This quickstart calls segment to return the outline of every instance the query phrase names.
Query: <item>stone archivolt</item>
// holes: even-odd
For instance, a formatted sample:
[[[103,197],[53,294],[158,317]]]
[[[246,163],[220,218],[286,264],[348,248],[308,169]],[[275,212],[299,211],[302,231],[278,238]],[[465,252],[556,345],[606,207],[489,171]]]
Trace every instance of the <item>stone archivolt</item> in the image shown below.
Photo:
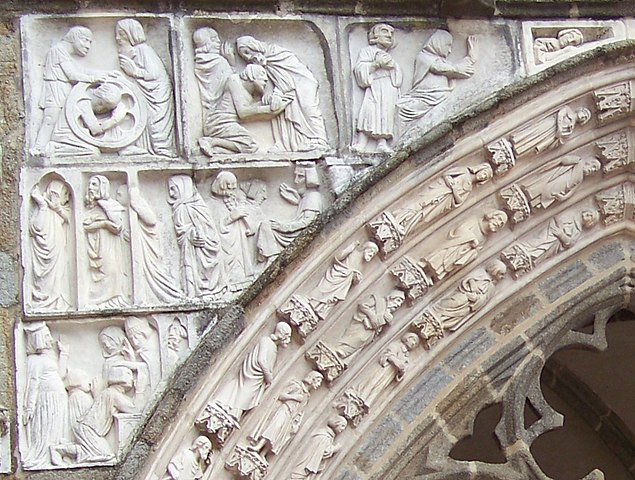
[[[399,146],[397,120],[432,122],[441,103],[450,110],[494,62],[477,47],[487,38],[457,29],[416,31],[411,36],[422,41],[412,67],[406,68],[397,38],[408,30],[384,23],[349,25],[351,56],[340,63],[355,72],[355,84],[337,87],[352,93],[352,105],[336,111],[331,97],[333,87],[320,34],[302,20],[274,41],[268,29],[283,24],[276,18],[233,26],[230,19],[108,17],[111,38],[88,22],[107,45],[103,69],[87,58],[93,30],[77,26],[51,39],[48,52],[40,52],[44,74],[27,54],[28,105],[26,163],[22,176],[24,244],[26,322],[20,325],[17,355],[21,453],[27,470],[115,463],[152,398],[151,394],[197,342],[195,315],[157,314],[154,321],[143,320],[156,308],[190,309],[230,302],[323,212],[327,198],[322,180],[326,154],[354,149],[381,155]],[[311,258],[290,267],[287,278],[248,312],[249,324],[233,351],[215,365],[184,404],[169,436],[157,447],[140,478],[174,478],[188,473],[192,478],[332,478],[363,444],[365,433],[396,416],[386,409],[433,369],[459,339],[483,328],[504,301],[605,236],[629,230],[633,216],[631,69],[617,68],[568,82],[562,90],[541,96],[494,120],[484,131],[467,135],[423,169],[410,161],[352,207],[351,219],[342,222],[336,241],[318,243]],[[532,44],[543,65],[585,43],[593,29],[580,24],[576,29],[535,30]],[[95,385],[74,372],[81,360],[72,353],[86,340],[101,343],[104,359],[89,366]],[[295,405],[303,412],[278,416],[285,434],[270,450],[257,440],[267,416]],[[534,437],[514,424],[498,435],[508,447],[522,439],[528,452]],[[186,49],[179,61],[172,58],[168,30],[175,21]],[[176,99],[191,95],[201,102],[177,118]],[[51,20],[34,16],[24,21],[26,38]],[[304,34],[317,55],[302,57],[296,35]],[[349,167],[364,156],[353,150],[336,160]],[[538,408],[542,394],[512,384]],[[335,146],[338,118],[354,118]],[[70,421],[65,416],[71,394],[76,408]],[[500,58],[512,54],[491,37]],[[422,416],[406,404],[402,418]],[[608,30],[596,29],[596,40],[612,38]],[[599,335],[573,342],[600,345]],[[70,351],[61,340],[63,332],[72,333]],[[543,478],[530,459],[524,459],[536,478]],[[68,330],[82,318],[86,324],[78,333]],[[100,318],[101,313],[123,312],[122,318]],[[54,385],[51,393],[42,388],[39,379]],[[558,423],[555,418],[545,420],[544,431]],[[43,323],[49,317],[59,318],[59,325]],[[318,383],[314,368],[327,380]],[[460,54],[450,58],[453,45]]]
[[[302,425],[287,447],[288,452],[314,441],[314,436],[331,416],[341,412],[358,433],[343,430],[336,439],[343,446],[321,461],[320,478],[335,478],[343,458],[352,459],[349,468],[363,470],[363,478],[375,478],[371,464],[355,463],[353,452],[364,447],[364,435],[384,421],[394,421],[395,412],[386,416],[388,407],[417,384],[417,377],[427,375],[446,353],[442,346],[450,346],[455,339],[483,330],[500,306],[532,282],[554,272],[558,265],[593,247],[602,238],[631,228],[634,185],[630,175],[630,161],[615,160],[605,144],[615,137],[630,151],[628,117],[619,117],[599,130],[593,92],[622,80],[628,74],[618,71],[588,77],[585,82],[571,81],[568,85],[575,98],[545,95],[493,122],[485,132],[462,138],[440,163],[436,174],[424,173],[409,163],[392,175],[393,185],[400,185],[400,201],[392,203],[396,194],[360,200],[354,210],[355,217],[340,228],[353,232],[336,246],[321,243],[315,256],[328,265],[302,272],[302,264],[295,266],[297,274],[268,296],[269,308],[254,309],[252,322],[242,341],[271,329],[275,305],[286,305],[291,298],[304,298],[302,314],[292,306],[280,308],[278,315],[296,327],[293,314],[303,316],[312,311],[315,317],[310,331],[303,331],[293,344],[279,356],[273,383],[265,392],[261,405],[272,405],[290,378],[301,378],[311,369],[316,356],[332,355],[329,368],[336,368],[338,354],[328,345],[336,345],[368,293],[383,297],[396,287],[404,289],[418,278],[425,284],[409,302],[397,307],[393,318],[370,343],[365,343],[334,376],[322,369],[327,381],[311,395]],[[318,284],[329,278],[346,279],[354,273],[340,264],[348,245],[361,245],[369,239],[380,242],[375,226],[359,229],[359,218],[379,219],[381,212],[409,208],[447,173],[491,159],[483,146],[532,124],[532,118],[547,118],[570,101],[592,113],[565,141],[554,144],[540,154],[524,152],[504,174],[497,175],[492,182],[471,192],[469,199],[443,208],[428,224],[417,226],[406,241],[397,241],[391,252],[379,246],[386,259],[362,264],[364,274],[347,281],[335,308],[318,321],[309,299],[319,293]],[[435,253],[452,247],[458,226],[482,217],[484,211],[506,208],[511,216],[514,209],[498,194],[516,183],[530,204],[524,221],[513,226],[502,221],[485,235],[465,239],[467,259],[459,275],[451,267],[442,274],[405,276],[404,258],[413,266],[422,251]],[[373,391],[370,384],[388,344],[395,346],[406,333],[416,333],[422,338],[402,351],[408,366],[383,382],[383,392]],[[271,406],[257,407],[241,419],[240,431],[231,436],[220,453],[225,456],[251,434]],[[287,478],[300,458],[290,453],[281,458],[273,458],[266,471],[268,478]],[[170,440],[165,440],[152,470],[159,473],[180,437],[192,434],[193,426],[183,424]],[[547,479],[528,452],[523,461],[527,470],[490,470],[501,478],[521,478],[525,474]],[[213,398],[219,383],[211,381],[185,408],[199,410],[206,398]],[[544,431],[556,426],[536,389],[527,394],[545,419]],[[224,462],[215,462],[209,468],[203,478],[226,478]],[[401,412],[401,418],[421,417],[425,411]],[[514,255],[524,254],[530,262],[523,265]],[[523,438],[528,448],[538,432]],[[536,184],[541,192],[532,194],[527,186]],[[433,319],[429,327],[423,327],[420,318]],[[362,395],[372,390],[372,406]],[[226,359],[217,367],[222,371],[232,360]],[[536,105],[543,106],[544,115],[536,115]],[[256,469],[259,473],[244,478],[261,478],[262,469]],[[516,426],[504,435],[521,432]],[[508,336],[511,327],[498,332]],[[438,472],[444,472],[444,463],[439,463]],[[576,345],[586,341],[575,338]]]

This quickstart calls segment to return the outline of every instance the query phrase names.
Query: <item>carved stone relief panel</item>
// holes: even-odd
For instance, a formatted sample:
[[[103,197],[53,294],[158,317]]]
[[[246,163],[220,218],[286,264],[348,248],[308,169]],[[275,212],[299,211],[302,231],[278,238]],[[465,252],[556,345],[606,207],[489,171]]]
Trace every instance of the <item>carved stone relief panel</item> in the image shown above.
[[[193,157],[211,157],[213,161],[255,161],[285,158],[316,158],[333,149],[338,126],[334,116],[331,83],[326,67],[327,53],[323,48],[322,35],[313,23],[301,21],[234,19],[187,17],[183,22],[182,34],[185,94],[189,100],[185,115],[188,150]]]
[[[153,314],[102,319],[60,320],[47,322],[33,321],[20,324],[16,329],[17,345],[16,351],[20,447],[23,469],[32,470],[111,464],[118,459],[136,426],[142,421],[150,404],[163,389],[169,376],[181,359],[174,359],[172,333],[174,321],[178,321],[181,335],[187,337],[190,343],[182,345],[180,355],[185,355],[199,338],[195,317],[190,315]]]
[[[174,63],[171,57],[170,22],[166,16],[140,16],[133,18],[110,16],[91,16],[58,18],[32,16],[23,19],[22,25],[27,115],[27,132],[25,146],[28,161],[33,164],[56,165],[73,162],[89,162],[98,157],[114,161],[121,157],[134,161],[166,160],[177,155],[177,129],[175,111]]]
[[[599,46],[625,39],[626,37],[627,22],[621,21],[572,20],[563,22],[541,21],[523,22],[521,40],[524,60],[529,73],[537,72],[582,52],[590,50]]]
[[[454,110],[462,99],[478,94],[494,85],[505,85],[515,73],[510,50],[502,40],[503,29],[470,22],[450,22],[445,26],[434,29],[428,25],[400,22],[352,23],[348,28],[348,62],[351,70],[350,118],[352,130],[349,135],[350,152],[354,154],[384,153],[391,152],[401,136],[413,125],[423,123],[428,127],[435,118]],[[498,73],[494,76],[484,73],[493,71]]]
[[[27,313],[58,313],[77,310],[116,309],[158,305],[173,305],[228,301],[248,286],[287,245],[322,212],[323,206],[319,175],[313,163],[299,163],[290,167],[281,166],[271,171],[201,169],[196,178],[177,170],[160,172],[130,167],[92,173],[68,168],[24,171],[23,188],[31,197],[23,205],[23,228],[26,233],[23,249],[25,261],[25,305]],[[331,297],[323,299],[324,305],[333,303]]]

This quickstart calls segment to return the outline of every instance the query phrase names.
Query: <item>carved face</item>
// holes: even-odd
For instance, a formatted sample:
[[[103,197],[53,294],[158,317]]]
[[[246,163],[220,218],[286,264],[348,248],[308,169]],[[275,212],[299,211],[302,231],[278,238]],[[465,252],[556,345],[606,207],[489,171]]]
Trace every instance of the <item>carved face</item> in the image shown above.
[[[118,46],[123,47],[131,46],[129,39],[127,35],[123,29],[122,30],[121,26],[117,25],[115,28],[115,39]]]
[[[107,358],[119,352],[121,346],[119,344],[116,340],[106,335],[100,335],[100,341],[104,355]]]
[[[347,424],[345,420],[338,419],[337,421],[333,423],[332,427],[336,434],[338,434],[342,432],[346,429]]]
[[[588,210],[584,210],[581,215],[582,223],[583,228],[589,229],[596,225],[597,221],[599,220],[599,216],[596,211]]]
[[[417,346],[419,342],[418,337],[415,335],[405,335],[402,340],[402,342],[405,346],[408,351],[410,351],[414,350]]]
[[[175,183],[171,180],[169,180],[168,183],[168,193],[169,197],[173,200],[176,200],[180,199],[180,192],[178,188]]]
[[[398,293],[394,293],[389,296],[387,300],[387,309],[393,313],[403,304],[405,298],[404,293],[400,292]]]
[[[263,66],[267,65],[266,59],[263,53],[257,52],[246,46],[239,46],[238,51],[239,55],[248,63],[254,63]]]
[[[491,216],[487,221],[487,225],[488,229],[492,234],[500,230],[505,226],[506,222],[506,218],[501,214],[503,212],[498,212]]]
[[[309,386],[314,390],[316,390],[321,386],[323,378],[321,375],[317,374],[309,374],[306,380]]]
[[[253,82],[257,93],[261,95],[264,93],[268,80],[267,74],[265,70],[259,70]]]
[[[363,258],[365,262],[370,262],[374,257],[378,251],[378,247],[373,244],[366,246],[363,251]]]
[[[88,188],[88,198],[91,200],[95,200],[100,198],[100,185],[99,180],[95,177],[91,177],[89,181]]]
[[[78,35],[76,39],[72,42],[73,49],[76,54],[83,57],[87,55],[90,49],[92,42],[92,38],[85,35]]]
[[[385,49],[389,49],[393,46],[394,42],[394,32],[387,28],[380,28],[376,33],[376,44],[384,48]]]
[[[209,455],[211,448],[211,444],[203,442],[201,442],[197,445],[197,449],[201,459],[206,459]]]
[[[591,159],[587,161],[586,161],[583,167],[583,171],[584,175],[589,175],[599,171],[600,167],[601,166],[599,161],[595,159]]]
[[[127,329],[127,335],[129,339],[131,345],[136,349],[140,348],[144,344],[146,339],[144,335],[140,330],[134,329]]]

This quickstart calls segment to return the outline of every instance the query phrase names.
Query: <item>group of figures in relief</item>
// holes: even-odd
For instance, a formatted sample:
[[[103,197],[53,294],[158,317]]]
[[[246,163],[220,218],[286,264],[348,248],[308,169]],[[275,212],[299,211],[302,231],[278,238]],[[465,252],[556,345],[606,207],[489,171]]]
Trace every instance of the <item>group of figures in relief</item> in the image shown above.
[[[25,469],[43,469],[68,466],[113,463],[118,455],[118,450],[140,420],[142,412],[163,381],[189,349],[187,320],[177,317],[172,319],[161,340],[156,322],[152,317],[130,317],[104,327],[98,332],[98,341],[101,348],[102,362],[88,362],[72,351],[61,333],[56,340],[45,322],[33,321],[24,324],[26,362],[21,411],[21,419],[25,434],[22,443],[22,461]]]
[[[274,144],[267,150],[271,153],[321,151],[329,149],[323,115],[320,107],[318,82],[311,70],[291,51],[276,44],[262,41],[250,36],[240,36],[234,43],[222,42],[216,30],[210,27],[203,27],[193,32],[194,54],[194,68],[202,104],[203,135],[199,140],[199,146],[205,155],[241,153],[254,153],[261,149],[246,125],[251,121],[269,121]],[[246,64],[238,68],[237,56]]]
[[[353,69],[356,85],[364,91],[363,98],[357,114],[355,126],[355,137],[351,150],[363,152],[388,152],[392,150],[391,145],[398,136],[400,131],[406,128],[411,122],[427,115],[433,108],[447,100],[454,88],[456,80],[469,78],[474,74],[477,55],[477,41],[475,36],[469,36],[467,40],[467,54],[461,61],[453,61],[449,59],[454,41],[452,34],[445,30],[435,30],[429,37],[415,58],[412,84],[409,90],[402,92],[403,82],[403,71],[390,52],[395,46],[395,28],[387,24],[375,24],[368,32],[368,46],[360,51]]]
[[[177,279],[163,259],[167,249],[166,235],[155,211],[136,184],[114,186],[107,175],[93,175],[88,179],[82,217],[76,221],[74,217],[80,206],[73,204],[72,188],[59,177],[49,176],[34,187],[31,194],[32,207],[29,225],[31,268],[31,286],[26,303],[36,311],[65,311],[75,306],[71,291],[73,245],[84,245],[85,251],[77,254],[86,260],[87,272],[78,272],[79,276],[87,275],[89,279],[88,297],[80,305],[102,308],[120,308],[141,303],[173,303],[191,299],[206,299],[219,300],[242,289],[304,229],[322,212],[322,197],[318,189],[320,182],[315,165],[299,165],[295,167],[295,188],[283,183],[279,186],[279,196],[296,212],[289,220],[272,219],[262,207],[268,196],[267,185],[263,180],[255,179],[240,183],[234,174],[228,171],[220,171],[212,181],[209,201],[204,200],[192,178],[187,175],[174,175],[167,180],[167,202],[171,207],[174,236],[180,262],[181,279]],[[131,298],[132,264],[139,266],[135,273],[140,278],[148,294],[145,298]],[[74,239],[76,222],[82,239]]]
[[[175,155],[175,129],[174,98],[172,80],[160,56],[148,43],[142,23],[135,19],[123,19],[116,22],[114,30],[119,70],[106,71],[90,69],[80,61],[89,54],[93,38],[92,30],[83,26],[72,26],[61,40],[54,44],[46,55],[43,67],[43,86],[38,105],[42,112],[42,119],[30,152],[37,157],[71,157],[94,156],[102,153],[117,152],[122,155],[135,155],[142,154],[171,157]]]

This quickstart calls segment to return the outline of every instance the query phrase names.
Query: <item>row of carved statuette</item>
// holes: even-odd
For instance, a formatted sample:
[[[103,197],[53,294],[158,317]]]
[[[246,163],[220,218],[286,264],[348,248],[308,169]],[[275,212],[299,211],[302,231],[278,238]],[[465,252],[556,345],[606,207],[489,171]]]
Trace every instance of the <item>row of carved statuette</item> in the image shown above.
[[[141,422],[144,410],[160,391],[166,379],[191,349],[198,336],[188,317],[179,315],[170,317],[128,317],[119,320],[101,322],[88,329],[76,325],[70,328],[53,328],[54,337],[47,323],[38,321],[23,324],[24,340],[24,367],[18,367],[21,389],[20,417],[22,465],[24,469],[33,470],[89,465],[113,464],[136,426]],[[94,350],[101,350],[101,355],[95,356]]]
[[[318,189],[320,181],[315,166],[298,164],[295,168],[295,189],[282,182],[279,188],[280,199],[296,214],[291,219],[273,218],[267,205],[267,183],[256,178],[240,184],[233,172],[221,171],[213,178],[210,194],[200,194],[190,175],[174,175],[169,177],[163,189],[164,206],[151,199],[136,179],[125,183],[117,173],[91,176],[86,180],[83,210],[76,200],[81,194],[55,173],[47,174],[32,189],[28,225],[28,245],[25,254],[30,264],[26,281],[26,310],[36,312],[57,312],[77,308],[77,302],[73,299],[71,282],[82,282],[87,294],[79,299],[79,308],[125,308],[135,305],[162,303],[172,304],[201,299],[224,300],[245,287],[322,211],[322,196]],[[165,219],[171,206],[172,227],[164,226],[158,213],[162,210]],[[75,255],[78,259],[75,273]],[[180,260],[170,264],[172,258]]]

